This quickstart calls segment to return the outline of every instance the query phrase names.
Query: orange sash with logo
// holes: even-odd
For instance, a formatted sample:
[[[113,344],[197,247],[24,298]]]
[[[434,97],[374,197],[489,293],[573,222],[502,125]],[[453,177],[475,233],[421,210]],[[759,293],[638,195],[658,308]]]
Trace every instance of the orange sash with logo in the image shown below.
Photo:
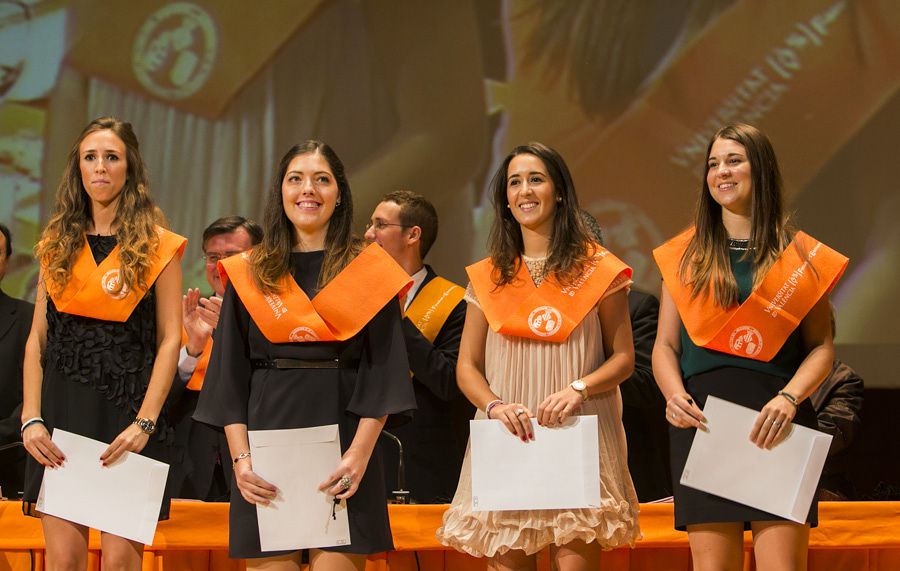
[[[354,336],[393,298],[404,294],[413,283],[409,276],[379,245],[370,244],[311,300],[289,275],[285,276],[278,294],[263,294],[257,289],[249,272],[249,251],[219,261],[219,271],[225,283],[230,281],[254,321],[266,338],[272,343],[330,341],[342,341]]]
[[[201,390],[206,371],[209,361],[213,344],[213,338],[210,336],[200,354],[193,373],[186,386],[187,389],[195,391]],[[182,347],[187,343],[187,335],[183,328],[182,335]]]
[[[607,250],[595,244],[596,251],[592,261],[587,264],[581,276],[572,285],[561,285],[553,275],[548,275],[540,287],[536,287],[524,263],[520,263],[518,271],[513,281],[498,289],[491,277],[494,267],[489,257],[466,268],[467,273],[485,316],[493,331],[503,334],[562,343],[598,302],[615,279],[623,273],[630,278],[633,271]]]
[[[58,311],[70,314],[84,316],[109,321],[125,322],[146,293],[147,289],[136,288],[128,289],[124,287],[119,291],[115,291],[119,284],[120,274],[119,245],[98,265],[94,261],[93,255],[85,237],[84,244],[77,257],[70,276],[65,288],[60,291],[48,280],[48,292]],[[185,238],[157,226],[159,245],[146,279],[147,283],[152,285],[169,262],[177,255],[180,260],[186,244]]]
[[[465,290],[461,287],[439,276],[435,277],[424,285],[407,308],[406,315],[415,326],[429,342],[433,343],[444,324],[458,303],[464,298]]]
[[[737,356],[767,362],[774,358],[787,339],[817,302],[834,287],[847,265],[849,259],[802,232],[798,232],[767,273],[759,285],[742,304],[724,309],[717,304],[711,294],[691,299],[690,287],[681,284],[678,273],[682,255],[695,230],[691,228],[655,249],[653,253],[667,288],[674,301],[690,338],[696,345]]]

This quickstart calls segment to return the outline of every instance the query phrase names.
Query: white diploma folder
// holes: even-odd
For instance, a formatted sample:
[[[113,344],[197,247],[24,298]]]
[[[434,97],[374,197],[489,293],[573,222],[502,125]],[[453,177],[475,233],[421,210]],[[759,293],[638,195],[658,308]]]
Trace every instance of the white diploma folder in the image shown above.
[[[680,480],[681,484],[737,502],[800,523],[805,523],[833,436],[799,425],[791,424],[789,435],[772,449],[761,449],[749,440],[750,431],[759,412],[710,395],[702,412],[707,419],[708,432],[697,430]]]
[[[51,439],[63,453],[66,459],[61,467],[45,470],[36,505],[37,511],[44,513],[148,545],[152,544],[157,524],[169,467],[167,464],[127,451],[114,464],[104,467],[99,458],[107,448],[108,444],[55,428]]]
[[[511,434],[500,420],[470,420],[471,448],[472,491],[473,511],[543,509],[566,509],[598,507],[601,501],[599,477],[598,425],[596,415],[569,417],[562,427],[548,428],[537,425],[535,419],[531,419],[534,439],[525,442]]]
[[[253,471],[278,489],[277,497],[267,505],[256,504],[261,548],[263,552],[350,545],[350,538],[346,502],[335,505],[332,496],[316,489],[339,465],[341,458],[338,424],[310,428],[248,431]]]

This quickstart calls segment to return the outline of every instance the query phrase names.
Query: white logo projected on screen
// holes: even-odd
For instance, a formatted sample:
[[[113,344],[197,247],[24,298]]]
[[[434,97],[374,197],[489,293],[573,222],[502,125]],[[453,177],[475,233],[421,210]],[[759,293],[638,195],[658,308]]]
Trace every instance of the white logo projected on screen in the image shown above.
[[[101,286],[104,292],[109,296],[117,300],[125,298],[129,293],[128,287],[124,285],[118,290],[121,278],[119,269],[115,269],[106,272],[101,279]]]
[[[549,337],[556,333],[561,327],[561,315],[559,311],[551,306],[540,306],[532,311],[528,318],[528,325],[531,331],[537,335],[543,337]]]
[[[314,342],[319,340],[318,335],[311,329],[303,325],[292,330],[289,336],[290,342]]]
[[[763,345],[763,339],[761,334],[756,328],[749,326],[742,326],[733,331],[730,338],[730,347],[734,353],[742,353],[749,357],[753,357],[760,353]]]
[[[132,55],[132,66],[136,77],[147,90],[158,97],[171,100],[186,98],[200,89],[208,80],[215,62],[217,49],[217,38],[215,25],[209,14],[198,5],[186,2],[176,2],[164,6],[152,14],[141,27],[135,39]]]

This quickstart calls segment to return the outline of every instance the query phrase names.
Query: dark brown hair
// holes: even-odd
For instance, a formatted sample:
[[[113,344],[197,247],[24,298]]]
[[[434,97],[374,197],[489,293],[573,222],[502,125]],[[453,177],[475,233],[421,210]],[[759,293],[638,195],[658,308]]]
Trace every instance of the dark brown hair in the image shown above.
[[[257,223],[242,216],[236,215],[232,215],[217,219],[208,226],[204,231],[202,237],[202,247],[204,250],[208,241],[215,236],[231,233],[243,228],[251,238],[251,244],[255,246],[260,243],[263,237],[263,233],[262,229]]]
[[[710,140],[707,148],[705,173],[709,171],[708,160],[714,142],[719,139],[733,140],[744,147],[751,169],[751,233],[747,253],[754,265],[754,286],[756,286],[792,239],[794,231],[789,225],[784,212],[783,201],[782,177],[773,147],[767,136],[754,126],[741,123],[731,123],[719,129]],[[681,259],[679,272],[682,283],[691,287],[693,297],[708,295],[711,288],[715,301],[724,309],[739,301],[738,285],[731,270],[726,230],[722,221],[722,208],[711,195],[706,176],[704,176],[697,203],[694,219],[695,232]]]
[[[381,202],[393,202],[399,205],[400,209],[399,214],[400,223],[407,228],[418,226],[421,232],[419,243],[420,256],[424,259],[431,248],[436,238],[438,230],[438,217],[434,206],[422,195],[406,190],[396,190],[388,193],[382,197]]]
[[[292,224],[284,211],[282,197],[282,183],[289,164],[296,156],[318,153],[327,161],[338,186],[337,203],[328,224],[325,241],[325,258],[319,277],[319,288],[323,287],[341,271],[362,249],[362,241],[351,234],[353,203],[349,183],[346,177],[343,164],[330,146],[323,142],[315,140],[309,140],[292,146],[283,157],[275,174],[266,201],[263,222],[264,234],[262,242],[253,250],[250,259],[251,273],[258,288],[265,294],[277,293],[282,287],[281,280],[291,272],[291,254],[294,237]]]
[[[556,193],[556,197],[560,199],[555,210],[547,264],[548,273],[552,273],[560,283],[569,283],[580,274],[593,252],[593,242],[581,219],[579,204],[570,172],[561,156],[553,149],[539,142],[532,142],[515,148],[504,160],[496,172],[491,183],[492,202],[495,215],[489,238],[490,257],[495,269],[493,277],[498,288],[511,282],[518,271],[524,249],[521,228],[510,210],[507,197],[507,178],[509,164],[514,157],[521,154],[530,154],[539,158],[546,167]]]

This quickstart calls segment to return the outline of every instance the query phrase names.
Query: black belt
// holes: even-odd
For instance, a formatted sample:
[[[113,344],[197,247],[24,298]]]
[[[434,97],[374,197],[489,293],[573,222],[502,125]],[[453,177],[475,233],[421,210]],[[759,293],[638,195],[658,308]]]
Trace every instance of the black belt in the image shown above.
[[[251,360],[251,366],[255,369],[357,369],[359,364],[359,359],[343,359],[312,360],[280,358],[269,360]]]

